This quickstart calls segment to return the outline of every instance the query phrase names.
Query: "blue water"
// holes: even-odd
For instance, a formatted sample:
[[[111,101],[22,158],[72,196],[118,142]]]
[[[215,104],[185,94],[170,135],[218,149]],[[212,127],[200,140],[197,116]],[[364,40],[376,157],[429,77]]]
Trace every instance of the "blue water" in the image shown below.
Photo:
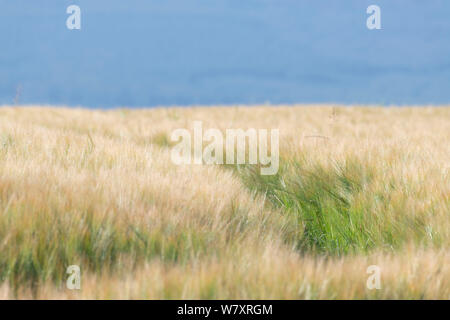
[[[94,107],[218,104],[292,103],[328,102],[335,103],[428,104],[450,103],[450,1],[446,0],[210,0],[84,0],[74,1],[52,0],[0,0],[0,104],[12,104],[15,98],[21,104],[38,103]],[[66,7],[71,4],[80,5],[82,12],[82,30],[66,29]],[[368,30],[366,26],[366,9],[371,3],[381,6],[382,30]]]

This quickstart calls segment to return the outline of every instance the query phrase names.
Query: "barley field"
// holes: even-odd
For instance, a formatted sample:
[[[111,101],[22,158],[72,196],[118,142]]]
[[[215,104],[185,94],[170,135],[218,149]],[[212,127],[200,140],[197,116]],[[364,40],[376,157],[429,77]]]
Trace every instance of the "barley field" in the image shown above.
[[[450,299],[450,107],[350,107],[326,105],[210,107],[96,110],[38,106],[0,108],[0,299]],[[203,121],[204,128],[280,129],[280,168],[276,175],[263,177],[253,165],[175,165],[171,160],[171,132],[178,128],[191,128],[195,120]],[[81,290],[68,290],[66,268],[78,264],[81,269]],[[381,271],[381,289],[367,288],[367,267],[377,265]]]

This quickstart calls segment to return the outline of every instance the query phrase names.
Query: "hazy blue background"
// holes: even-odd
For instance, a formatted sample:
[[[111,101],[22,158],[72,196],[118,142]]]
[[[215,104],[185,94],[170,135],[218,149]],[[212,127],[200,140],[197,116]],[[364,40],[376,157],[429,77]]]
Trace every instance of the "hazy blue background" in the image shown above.
[[[21,86],[20,103],[66,104],[93,107],[214,104],[333,102],[344,103],[420,104],[450,103],[450,0],[175,0],[84,0],[74,1],[52,0],[0,0],[0,104],[12,104],[18,87]],[[369,31],[366,27],[366,7],[374,3],[381,7],[382,30]],[[82,30],[66,29],[66,7],[71,4],[80,5],[82,12]]]

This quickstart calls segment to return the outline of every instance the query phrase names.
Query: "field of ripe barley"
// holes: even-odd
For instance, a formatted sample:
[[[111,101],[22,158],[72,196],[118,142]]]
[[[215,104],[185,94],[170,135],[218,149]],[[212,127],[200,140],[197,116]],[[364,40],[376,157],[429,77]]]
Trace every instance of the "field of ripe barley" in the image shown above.
[[[5,107],[0,108],[0,299],[79,299],[450,299],[450,107],[389,107],[288,106],[182,108],[106,111],[49,107]],[[190,129],[196,120],[203,121],[203,128],[280,129],[280,168],[276,175],[263,177],[253,165],[175,165],[171,160],[171,131],[180,128]],[[66,286],[70,264],[81,267],[81,290],[69,290]],[[381,289],[367,289],[367,268],[372,265],[379,266]]]

